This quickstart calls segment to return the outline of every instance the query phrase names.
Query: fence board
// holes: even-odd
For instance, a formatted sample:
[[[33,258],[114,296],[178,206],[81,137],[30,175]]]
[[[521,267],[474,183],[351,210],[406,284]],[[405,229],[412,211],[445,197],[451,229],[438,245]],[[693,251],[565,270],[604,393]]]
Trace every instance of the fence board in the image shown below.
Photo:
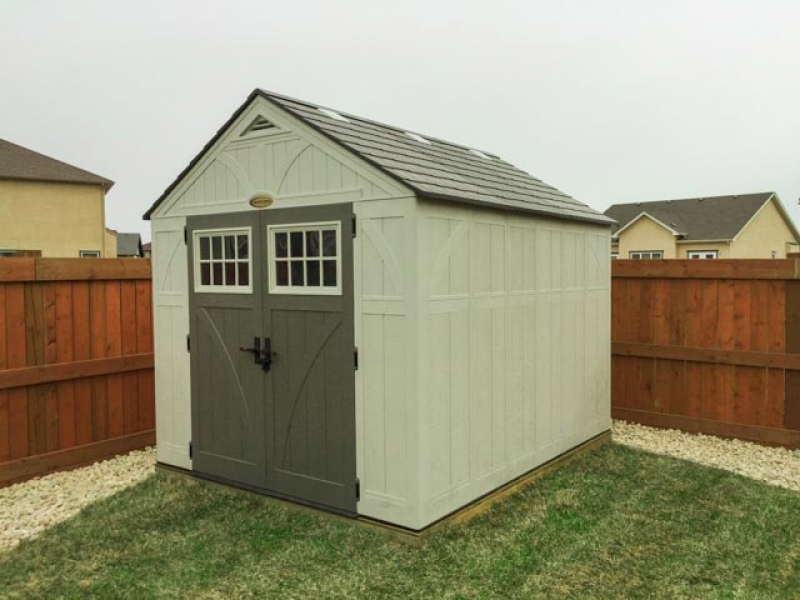
[[[102,259],[24,259],[0,259],[0,487],[15,478],[67,466],[71,457],[85,458],[103,450],[154,439],[154,403],[150,261]]]
[[[613,261],[612,268],[612,407],[615,416],[632,415],[649,423],[681,423],[710,432],[736,432],[755,440],[779,443],[800,438],[800,279],[800,259],[781,260],[669,261]],[[650,370],[644,369],[644,360],[653,363]],[[786,435],[774,432],[785,429]]]

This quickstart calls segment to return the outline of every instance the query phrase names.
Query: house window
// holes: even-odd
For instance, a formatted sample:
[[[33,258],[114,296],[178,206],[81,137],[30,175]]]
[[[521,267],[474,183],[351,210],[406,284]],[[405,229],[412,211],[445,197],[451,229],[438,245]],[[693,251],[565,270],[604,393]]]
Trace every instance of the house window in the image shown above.
[[[314,223],[268,227],[268,236],[272,267],[269,271],[269,293],[300,294],[318,294],[341,295],[341,234],[339,221],[329,223]]]
[[[616,260],[619,259],[619,253],[617,252],[612,252],[611,254],[611,258],[612,260]]]
[[[237,228],[235,229],[203,230],[195,231],[193,240],[195,291],[202,293],[252,293],[252,265],[250,253],[251,241],[251,228]]]
[[[101,253],[97,250],[80,250],[78,255],[82,258],[101,258]]]
[[[705,250],[703,251],[688,251],[686,256],[690,259],[718,259],[718,250]]]
[[[655,259],[663,259],[663,251],[633,251],[629,253],[629,258],[638,260]]]

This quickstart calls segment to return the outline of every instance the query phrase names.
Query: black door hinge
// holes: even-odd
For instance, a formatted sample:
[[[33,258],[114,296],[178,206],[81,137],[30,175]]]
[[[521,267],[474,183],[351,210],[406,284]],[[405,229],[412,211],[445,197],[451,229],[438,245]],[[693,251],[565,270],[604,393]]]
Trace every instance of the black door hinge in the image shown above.
[[[188,333],[186,336],[186,344],[187,352],[190,352],[190,336]]]
[[[193,457],[193,443],[191,440],[189,443],[189,458],[192,459]]]
[[[353,214],[352,217],[352,237],[355,238],[357,234],[357,218],[355,214]]]
[[[354,369],[358,371],[359,365],[359,361],[358,348],[354,348]]]
[[[360,494],[361,490],[360,486],[360,482],[359,478],[356,478],[355,483],[355,488],[356,500],[360,502]]]
[[[187,244],[188,244],[188,231],[187,227],[184,227],[184,243]]]

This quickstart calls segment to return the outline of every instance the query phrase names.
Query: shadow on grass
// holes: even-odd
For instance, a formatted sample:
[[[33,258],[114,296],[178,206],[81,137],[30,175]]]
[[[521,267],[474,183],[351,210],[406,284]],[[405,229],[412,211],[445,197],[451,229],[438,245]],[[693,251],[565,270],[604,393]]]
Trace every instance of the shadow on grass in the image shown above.
[[[696,597],[797,598],[800,594],[800,494],[778,489],[728,473],[619,446],[609,445],[552,473],[467,524],[438,531],[419,548],[402,543],[373,530],[244,495],[159,475],[84,510],[81,514],[0,557],[0,595],[23,598],[276,597],[494,597],[655,598]]]

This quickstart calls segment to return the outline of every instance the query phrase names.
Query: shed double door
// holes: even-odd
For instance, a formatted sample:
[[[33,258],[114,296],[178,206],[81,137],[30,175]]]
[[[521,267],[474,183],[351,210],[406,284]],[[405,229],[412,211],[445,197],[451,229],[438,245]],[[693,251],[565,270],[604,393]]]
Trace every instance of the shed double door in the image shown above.
[[[356,512],[354,333],[351,204],[307,208],[273,209],[230,214],[190,217],[187,222],[190,293],[190,330],[193,470],[196,474],[348,513]]]

